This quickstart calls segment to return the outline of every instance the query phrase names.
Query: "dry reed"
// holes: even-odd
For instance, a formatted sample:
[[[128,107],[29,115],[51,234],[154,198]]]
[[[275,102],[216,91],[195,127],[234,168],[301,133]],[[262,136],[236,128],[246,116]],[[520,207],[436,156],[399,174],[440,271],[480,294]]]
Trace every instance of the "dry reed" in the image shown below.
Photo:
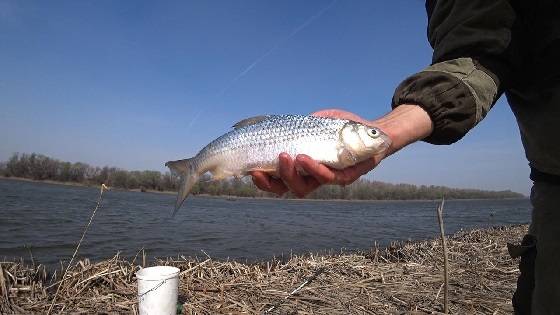
[[[445,233],[444,231],[443,212],[444,204],[445,202],[443,197],[440,204],[437,208],[437,212],[438,222],[440,230],[440,234],[442,246],[444,265],[444,273],[443,271],[444,283],[443,282],[444,293],[443,312],[448,315],[449,311],[449,301],[448,297],[449,287],[449,271],[448,252]]]
[[[385,248],[375,247],[368,251],[343,254],[294,256],[285,260],[275,259],[259,263],[245,264],[234,261],[218,261],[205,256],[204,260],[183,257],[156,261],[155,264],[173,265],[180,268],[180,300],[185,314],[261,314],[272,308],[268,314],[384,314],[404,313],[411,314],[437,313],[443,311],[443,300],[440,295],[443,285],[443,257],[440,239],[426,241],[397,243]],[[49,274],[43,265],[30,266],[21,261],[0,261],[0,313],[45,314],[57,289],[60,284],[59,298],[53,306],[53,313],[137,313],[136,279],[134,274],[142,267],[135,260],[129,261],[117,255],[113,258],[92,264],[85,258],[69,268],[64,282],[60,283],[60,276],[64,268]],[[513,293],[518,272],[516,261],[508,257],[506,242],[517,242],[526,231],[527,225],[461,232],[447,239],[450,269],[449,280],[449,307],[452,314],[510,314],[512,310],[510,299]]]

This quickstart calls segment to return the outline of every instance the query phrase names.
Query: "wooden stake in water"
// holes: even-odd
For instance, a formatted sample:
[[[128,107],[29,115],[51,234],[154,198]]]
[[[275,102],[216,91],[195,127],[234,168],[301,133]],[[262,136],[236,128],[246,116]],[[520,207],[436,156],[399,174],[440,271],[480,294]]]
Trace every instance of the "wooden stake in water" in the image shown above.
[[[48,310],[47,315],[51,314],[53,308],[57,297],[64,281],[67,273],[72,264],[72,263],[75,258],[77,254],[81,244],[90,226],[97,211],[101,204],[104,190],[110,190],[104,183],[101,186],[99,197],[95,208],[94,209],[89,221],[86,226],[72,256],[72,257],[63,274],[60,282],[58,286],[54,297]]]

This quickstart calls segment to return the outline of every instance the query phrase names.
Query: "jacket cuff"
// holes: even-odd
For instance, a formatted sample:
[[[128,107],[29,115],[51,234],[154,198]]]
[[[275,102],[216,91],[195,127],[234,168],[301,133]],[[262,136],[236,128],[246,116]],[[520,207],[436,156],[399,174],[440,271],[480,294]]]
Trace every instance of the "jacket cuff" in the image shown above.
[[[406,79],[397,87],[392,100],[392,107],[394,108],[402,104],[413,104],[421,106],[429,115],[434,125],[434,132],[423,141],[434,144],[450,144],[459,140],[484,117],[495,101],[497,93],[497,87],[493,79],[483,71],[477,68],[471,58],[461,58],[436,64]]]

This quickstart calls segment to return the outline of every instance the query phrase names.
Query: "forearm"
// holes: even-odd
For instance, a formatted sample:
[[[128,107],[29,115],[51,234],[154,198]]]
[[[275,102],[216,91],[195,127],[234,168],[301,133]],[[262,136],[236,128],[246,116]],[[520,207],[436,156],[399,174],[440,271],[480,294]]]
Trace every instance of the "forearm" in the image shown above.
[[[384,116],[373,121],[372,124],[382,129],[391,139],[392,143],[387,153],[388,156],[409,144],[428,137],[433,132],[433,124],[427,112],[419,106],[415,105],[404,104],[397,107]]]
[[[486,1],[482,0],[458,0],[438,1],[427,1],[428,21],[428,38],[434,50],[432,64],[421,71],[403,80],[396,89],[392,101],[392,107],[396,108],[404,104],[417,104],[425,110],[433,122],[432,132],[422,140],[432,144],[447,145],[458,141],[482,120],[495,103],[508,83],[514,66],[524,56],[518,55],[513,34],[516,14],[509,0]]]

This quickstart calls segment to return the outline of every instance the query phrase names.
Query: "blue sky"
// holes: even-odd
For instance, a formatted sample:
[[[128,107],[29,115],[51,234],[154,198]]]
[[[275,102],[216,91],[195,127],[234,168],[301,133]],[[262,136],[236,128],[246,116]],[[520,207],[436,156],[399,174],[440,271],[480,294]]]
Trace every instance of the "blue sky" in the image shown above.
[[[393,89],[406,77],[430,64],[431,49],[426,39],[426,16],[423,1],[179,1],[146,2],[138,1],[71,1],[41,2],[0,0],[0,159],[5,160],[14,152],[38,152],[64,160],[86,162],[93,165],[109,165],[129,169],[147,169],[164,170],[164,161],[189,157],[214,138],[227,131],[234,122],[250,116],[274,113],[306,114],[324,108],[342,108],[372,119],[388,112]],[[515,120],[506,102],[502,98],[480,125],[470,132],[461,142],[451,146],[438,146],[416,143],[386,160],[368,176],[382,181],[488,189],[511,189],[525,194],[529,193],[528,169]]]

